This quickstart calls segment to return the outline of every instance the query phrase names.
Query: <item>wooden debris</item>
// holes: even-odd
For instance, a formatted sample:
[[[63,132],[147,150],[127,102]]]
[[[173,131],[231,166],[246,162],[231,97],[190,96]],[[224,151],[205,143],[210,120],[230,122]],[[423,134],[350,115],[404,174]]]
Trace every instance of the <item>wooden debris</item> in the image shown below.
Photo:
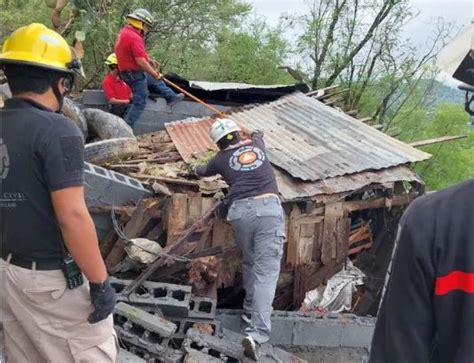
[[[414,142],[409,144],[410,146],[415,147],[421,147],[436,144],[441,143],[458,140],[462,139],[467,138],[467,135],[459,135],[457,136],[446,136],[430,139],[419,141]]]
[[[163,204],[163,200],[150,198],[139,201],[136,209],[131,218],[126,224],[124,228],[124,234],[129,238],[133,238],[142,237],[148,232],[150,223],[154,223],[151,221],[155,218],[155,223],[157,223],[156,219],[161,218],[161,208]],[[106,264],[108,269],[111,270],[124,259],[126,253],[124,249],[125,241],[118,238],[106,259]]]
[[[166,246],[163,251],[164,252],[170,254],[177,254],[177,251],[181,248],[187,243],[189,238],[211,218],[218,207],[220,206],[221,202],[217,202],[198,220],[190,227],[188,229],[179,240],[176,241],[174,245],[170,247]],[[166,259],[162,257],[158,257],[155,261],[146,268],[131,284],[127,286],[123,293],[127,295],[134,291],[140,285],[151,275],[160,267],[163,266]]]

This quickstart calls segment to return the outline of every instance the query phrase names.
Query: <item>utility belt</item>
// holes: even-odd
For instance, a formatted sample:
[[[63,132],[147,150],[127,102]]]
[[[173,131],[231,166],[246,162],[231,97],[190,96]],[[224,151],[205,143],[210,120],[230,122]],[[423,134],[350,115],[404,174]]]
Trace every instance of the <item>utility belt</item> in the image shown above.
[[[73,289],[82,285],[84,283],[82,272],[75,262],[69,254],[62,260],[32,260],[3,251],[0,257],[8,263],[22,268],[41,271],[62,270],[65,277],[68,288]]]
[[[2,252],[1,258],[13,265],[24,268],[29,269],[43,271],[56,270],[61,269],[62,261],[60,260],[33,260],[29,259],[6,252]]]

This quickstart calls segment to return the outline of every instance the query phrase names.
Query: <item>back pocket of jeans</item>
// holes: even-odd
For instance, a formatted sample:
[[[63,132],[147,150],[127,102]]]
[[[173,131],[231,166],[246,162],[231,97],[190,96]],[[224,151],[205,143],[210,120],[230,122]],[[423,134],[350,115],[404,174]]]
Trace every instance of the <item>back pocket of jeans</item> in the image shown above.
[[[232,205],[229,210],[227,214],[227,221],[231,221],[239,219],[242,217],[242,210],[236,207],[234,206],[236,205]]]
[[[256,213],[257,217],[277,217],[282,218],[282,210],[280,206],[274,205],[276,206],[267,206],[259,208],[257,208]]]

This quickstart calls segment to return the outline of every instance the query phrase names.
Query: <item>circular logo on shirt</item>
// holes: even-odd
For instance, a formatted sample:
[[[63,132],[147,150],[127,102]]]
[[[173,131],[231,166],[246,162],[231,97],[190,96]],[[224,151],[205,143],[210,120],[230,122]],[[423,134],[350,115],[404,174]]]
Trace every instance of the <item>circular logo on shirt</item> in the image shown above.
[[[238,171],[249,171],[254,170],[260,167],[263,163],[265,159],[265,155],[263,151],[257,147],[253,146],[245,146],[236,150],[232,155],[229,160],[229,165],[231,169]]]
[[[8,151],[6,144],[4,144],[3,139],[0,138],[0,179],[2,180],[6,179],[9,170],[10,162]]]

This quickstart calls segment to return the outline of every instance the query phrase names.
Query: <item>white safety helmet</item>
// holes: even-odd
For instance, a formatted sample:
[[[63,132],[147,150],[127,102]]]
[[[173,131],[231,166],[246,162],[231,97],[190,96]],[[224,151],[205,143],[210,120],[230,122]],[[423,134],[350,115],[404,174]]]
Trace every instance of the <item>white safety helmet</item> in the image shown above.
[[[227,118],[219,119],[212,124],[210,128],[210,137],[213,142],[216,143],[225,136],[231,133],[236,131],[240,131],[240,128],[235,121]]]

